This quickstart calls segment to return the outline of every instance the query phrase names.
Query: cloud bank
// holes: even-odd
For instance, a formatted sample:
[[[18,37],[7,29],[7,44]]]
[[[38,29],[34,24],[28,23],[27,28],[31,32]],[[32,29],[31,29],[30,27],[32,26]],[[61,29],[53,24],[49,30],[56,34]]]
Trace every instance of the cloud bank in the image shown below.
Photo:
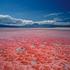
[[[63,13],[56,13],[50,13],[49,15],[48,13],[46,17],[50,17],[54,16],[53,19],[49,20],[51,19],[49,19],[38,21],[29,20],[23,19],[18,19],[13,17],[9,15],[0,15],[0,26],[4,26],[2,25],[6,26],[4,25],[11,26],[21,26],[32,25],[32,26],[36,24],[38,24],[36,26],[40,25],[38,26],[43,25],[47,25],[45,26],[50,25],[57,25],[55,26],[60,25],[60,26],[63,25],[69,25],[70,27],[70,20],[69,22],[70,18],[70,17],[62,17],[64,18],[59,17],[59,14],[61,16],[61,14],[63,15],[62,16],[64,16]],[[69,12],[69,14],[70,14],[70,13]],[[56,16],[58,17],[55,17]]]
[[[19,19],[13,17],[9,15],[0,15],[0,24],[9,25],[17,25],[15,26],[19,25],[18,26],[29,24],[33,24],[33,21],[31,20]]]

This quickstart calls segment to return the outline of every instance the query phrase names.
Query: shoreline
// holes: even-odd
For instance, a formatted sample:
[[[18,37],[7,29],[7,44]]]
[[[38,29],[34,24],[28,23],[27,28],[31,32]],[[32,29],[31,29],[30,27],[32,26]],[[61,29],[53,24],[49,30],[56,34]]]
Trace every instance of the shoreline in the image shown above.
[[[63,28],[59,27],[61,28],[0,28],[0,31],[15,31],[28,30],[46,30],[44,29],[48,30],[52,30],[65,31],[70,31],[70,28]]]

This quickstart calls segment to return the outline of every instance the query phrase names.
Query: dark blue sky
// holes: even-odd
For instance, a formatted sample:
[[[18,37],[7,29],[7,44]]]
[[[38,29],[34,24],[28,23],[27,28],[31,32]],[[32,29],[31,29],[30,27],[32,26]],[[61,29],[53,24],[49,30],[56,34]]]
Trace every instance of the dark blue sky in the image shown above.
[[[31,19],[35,20],[40,19],[38,20],[43,19],[43,15],[47,15],[48,13],[57,12],[69,12],[70,10],[70,0],[0,0],[0,14],[4,14],[9,15],[20,18]]]

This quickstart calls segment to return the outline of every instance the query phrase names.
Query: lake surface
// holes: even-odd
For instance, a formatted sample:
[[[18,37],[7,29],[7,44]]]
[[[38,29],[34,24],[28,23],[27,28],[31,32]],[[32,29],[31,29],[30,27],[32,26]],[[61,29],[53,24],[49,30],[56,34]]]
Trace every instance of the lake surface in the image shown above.
[[[53,28],[55,29],[51,28],[53,29],[47,28],[24,28],[26,29],[22,28],[0,28],[0,70],[70,70],[70,28],[55,28],[57,29]]]

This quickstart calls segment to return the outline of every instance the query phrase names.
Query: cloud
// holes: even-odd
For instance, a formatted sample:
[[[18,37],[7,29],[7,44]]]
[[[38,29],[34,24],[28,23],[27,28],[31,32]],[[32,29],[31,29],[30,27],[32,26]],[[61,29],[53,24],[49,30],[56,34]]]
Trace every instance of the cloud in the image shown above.
[[[50,13],[46,15],[43,16],[48,20],[49,20],[49,24],[51,19],[52,21],[53,19],[53,23],[51,22],[53,25],[70,25],[70,12],[56,12],[54,13]]]
[[[0,24],[11,25],[21,25],[32,24],[34,22],[31,20],[19,19],[17,19],[8,15],[0,15]]]
[[[50,13],[46,15],[43,16],[46,17],[57,16],[63,14],[62,12],[56,12],[54,13]]]
[[[36,23],[40,24],[44,24],[51,23],[55,22],[55,20],[48,20],[36,21],[31,20],[19,19],[12,17],[8,15],[0,15],[0,24],[4,24],[7,25],[5,24],[12,25],[23,25]]]
[[[42,21],[37,21],[34,23],[43,24],[51,24],[57,22],[54,20],[44,20]]]
[[[70,22],[60,21],[62,19],[55,19],[53,20],[48,20],[38,21],[35,23],[42,24],[49,24],[52,25],[50,24],[55,25],[70,25]]]
[[[41,25],[45,24],[48,25],[46,24],[52,25],[50,24],[55,25],[70,25],[70,21],[67,19],[69,19],[69,17],[65,18],[59,18],[58,16],[53,18],[54,19],[49,20],[51,19],[49,19],[38,21],[29,20],[23,19],[18,19],[13,17],[9,15],[0,15],[0,27],[2,25],[15,26],[19,26],[32,25],[36,23],[36,24]],[[48,14],[48,16],[50,16],[59,15],[63,13],[50,13],[52,14]],[[66,22],[65,23],[65,21],[66,21]],[[68,20],[68,21],[67,21],[67,20]]]

